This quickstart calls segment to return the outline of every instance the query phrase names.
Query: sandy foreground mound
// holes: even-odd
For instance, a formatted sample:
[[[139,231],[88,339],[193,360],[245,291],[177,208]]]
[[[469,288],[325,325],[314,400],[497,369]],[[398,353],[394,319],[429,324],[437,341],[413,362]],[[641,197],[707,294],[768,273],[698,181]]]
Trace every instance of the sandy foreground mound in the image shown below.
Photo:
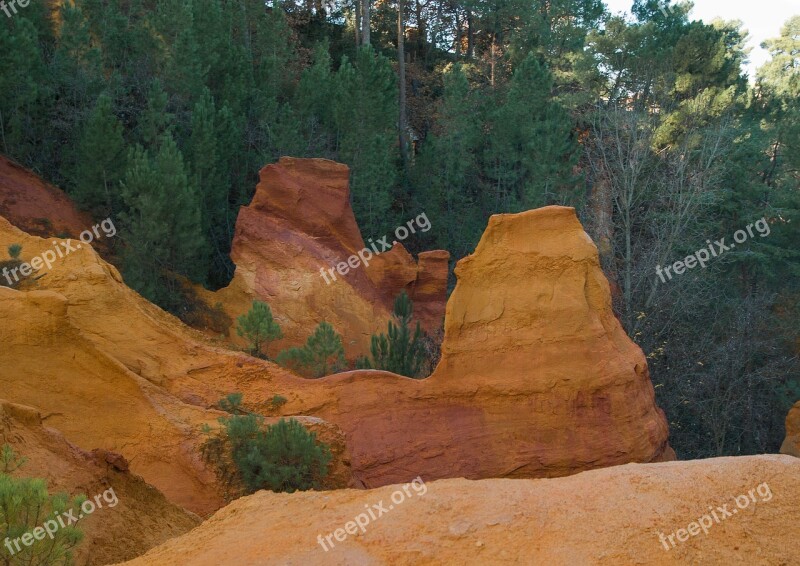
[[[403,246],[434,228],[423,211],[410,212],[405,226],[392,227],[400,234],[361,234],[350,204],[349,167],[324,159],[302,159],[283,157],[279,162],[263,167],[252,203],[239,210],[231,254],[236,270],[230,286],[215,293],[199,292],[212,307],[219,303],[232,320],[248,311],[254,299],[268,301],[284,333],[284,339],[271,344],[270,353],[275,355],[282,347],[302,345],[321,321],[328,321],[342,335],[348,358],[368,353],[371,335],[386,330],[396,296],[404,289],[413,301],[415,315],[426,331],[435,332],[441,330],[446,300],[449,253],[443,250],[422,252],[416,261]],[[230,337],[237,340],[235,329],[231,329]]]
[[[800,460],[786,456],[772,455],[639,465],[633,464],[586,472],[566,478],[534,480],[446,480],[402,486],[395,485],[367,491],[310,492],[294,494],[259,493],[230,504],[190,533],[172,540],[131,562],[128,566],[245,564],[249,565],[468,564],[628,565],[633,564],[797,564],[800,535]]]
[[[800,458],[800,400],[792,408],[787,416],[786,423],[786,437],[781,447],[781,453],[791,455]]]
[[[98,508],[77,523],[86,536],[75,552],[76,563],[88,565],[109,563],[132,558],[173,537],[186,532],[200,523],[200,518],[169,502],[161,493],[127,470],[127,462],[118,455],[101,451],[87,452],[70,443],[58,432],[43,425],[41,413],[32,408],[0,401],[0,445],[10,444],[17,454],[23,455],[27,461],[22,468],[14,472],[14,476],[43,478],[47,481],[49,493],[62,492],[74,495],[81,493],[94,502],[95,496],[101,496],[102,508]],[[0,554],[5,558],[7,548],[1,548]]]

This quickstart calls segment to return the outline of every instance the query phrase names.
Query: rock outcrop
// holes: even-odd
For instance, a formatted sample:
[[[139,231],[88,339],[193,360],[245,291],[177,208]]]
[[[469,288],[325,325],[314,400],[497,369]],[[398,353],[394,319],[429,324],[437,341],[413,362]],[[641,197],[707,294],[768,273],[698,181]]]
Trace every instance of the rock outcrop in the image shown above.
[[[559,476],[604,466],[675,459],[667,441],[668,429],[663,412],[657,408],[644,354],[626,335],[612,311],[608,284],[600,269],[597,251],[570,208],[548,207],[519,214],[494,216],[474,254],[460,261],[456,269],[459,281],[448,302],[441,362],[430,379],[415,381],[384,372],[351,372],[322,379],[313,397],[304,392],[290,410],[304,414],[313,414],[340,425],[349,440],[354,478],[366,488],[405,481],[419,474],[430,479]],[[246,397],[263,398],[275,385],[249,378],[242,387]]]
[[[142,566],[169,564],[215,565],[238,564],[386,564],[399,565],[504,564],[595,565],[648,564],[796,564],[800,526],[796,517],[800,501],[800,459],[774,455],[613,467],[559,479],[467,481],[462,478],[425,483],[424,488],[393,486],[367,491],[310,492],[290,495],[261,492],[234,502],[192,532],[172,540],[127,565]],[[362,529],[348,527],[367,507],[377,516]],[[717,510],[718,521],[709,513],[724,505],[730,517]],[[704,517],[705,532],[695,522]],[[334,533],[333,541],[333,548],[324,539]],[[320,535],[328,551],[319,543]]]
[[[126,462],[120,455],[102,451],[89,453],[70,443],[57,431],[44,426],[41,414],[36,409],[0,400],[0,445],[10,444],[17,454],[24,456],[26,463],[13,476],[43,478],[48,482],[49,493],[64,492],[74,496],[81,492],[90,499],[107,494],[102,500],[104,506],[78,522],[79,528],[84,532],[85,538],[75,551],[76,563],[87,565],[109,564],[133,558],[169,539],[187,532],[200,523],[200,518],[171,503],[157,490],[125,470]]]
[[[355,371],[315,380],[302,379],[273,364],[226,349],[152,305],[125,286],[117,270],[102,260],[88,245],[74,251],[17,290],[0,287],[0,381],[5,399],[41,408],[49,425],[61,430],[68,440],[87,450],[100,448],[124,455],[132,471],[162,491],[173,502],[201,515],[217,509],[224,503],[214,475],[201,461],[199,428],[222,414],[213,408],[219,399],[232,392],[242,392],[249,408],[268,415],[305,417],[339,451],[334,486],[374,487],[405,481],[420,474],[427,480],[455,477],[474,479],[560,476],[630,462],[651,462],[674,458],[663,413],[656,406],[643,352],[629,340],[612,313],[607,283],[600,269],[595,248],[570,208],[549,207],[519,214],[493,217],[475,253],[458,263],[459,282],[448,303],[442,361],[430,379],[413,380],[385,372]],[[52,242],[22,233],[0,217],[0,246],[21,242],[24,262],[52,247]],[[264,403],[277,394],[288,400],[278,411],[268,412]],[[341,316],[360,316],[343,310]]]
[[[220,303],[232,320],[248,311],[253,300],[263,300],[269,303],[284,333],[284,340],[273,343],[275,353],[284,347],[302,345],[321,321],[328,321],[343,336],[348,359],[368,352],[371,334],[384,331],[391,314],[394,298],[405,289],[414,302],[416,318],[429,333],[441,328],[445,307],[449,253],[441,250],[421,253],[417,262],[399,242],[386,252],[377,241],[385,235],[370,234],[381,254],[363,254],[369,264],[347,269],[346,276],[336,272],[322,276],[319,270],[334,267],[371,246],[362,237],[350,205],[349,170],[347,166],[323,159],[299,159],[284,157],[277,163],[263,167],[252,203],[240,209],[231,254],[236,267],[234,278],[229,286],[215,293],[200,293],[211,306]],[[390,233],[386,242],[391,244],[396,238]]]
[[[125,286],[118,271],[99,257],[90,246],[85,245],[60,258],[16,290],[0,286],[0,392],[8,401],[38,407],[46,417],[48,425],[61,431],[68,440],[86,450],[101,448],[122,454],[130,463],[131,470],[162,491],[172,501],[198,514],[208,514],[225,504],[215,476],[200,459],[200,447],[205,439],[200,429],[205,423],[214,425],[223,412],[212,409],[218,400],[237,389],[236,373],[276,373],[288,384],[306,382],[272,364],[213,345],[202,335],[153,305]],[[0,247],[15,241],[23,246],[22,260],[26,262],[52,248],[51,241],[25,234],[0,217]],[[348,485],[350,481],[343,439],[330,422],[313,425],[338,454],[332,487]],[[257,400],[262,403],[282,390],[276,390]],[[212,374],[211,384],[194,376]]]
[[[90,216],[77,210],[73,203],[63,191],[47,183],[33,173],[7,158],[0,155],[0,215],[19,228],[28,233],[46,237],[64,234],[77,238],[82,231],[92,226],[92,221]]]
[[[786,419],[786,437],[780,449],[781,453],[791,455],[800,458],[800,401],[798,401],[789,412]]]

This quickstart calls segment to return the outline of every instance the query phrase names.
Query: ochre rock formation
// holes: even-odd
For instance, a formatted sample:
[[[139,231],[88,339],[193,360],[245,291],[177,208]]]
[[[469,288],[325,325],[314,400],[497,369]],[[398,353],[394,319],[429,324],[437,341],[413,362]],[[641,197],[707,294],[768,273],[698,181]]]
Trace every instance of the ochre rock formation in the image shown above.
[[[75,551],[76,563],[87,565],[109,564],[133,558],[168,539],[189,531],[200,523],[200,518],[167,501],[163,495],[140,478],[124,470],[124,460],[120,455],[108,452],[89,453],[70,443],[58,432],[43,425],[42,416],[36,409],[0,400],[0,445],[10,444],[15,451],[26,458],[25,465],[11,475],[22,477],[33,477],[46,479],[50,493],[64,492],[73,496],[81,493],[91,500],[100,495],[103,506],[78,522],[78,527],[84,532],[85,538]],[[7,549],[1,548],[4,557]],[[105,492],[107,499],[101,498]]]
[[[405,289],[414,302],[416,318],[429,333],[441,328],[445,305],[449,254],[444,251],[422,252],[417,263],[400,243],[372,258],[366,267],[361,265],[344,275],[334,272],[336,281],[327,273],[328,284],[319,271],[333,267],[369,246],[362,237],[350,205],[349,170],[347,166],[323,159],[299,159],[284,157],[279,162],[262,168],[255,195],[250,205],[240,208],[231,255],[236,267],[234,278],[228,287],[215,293],[200,292],[212,307],[219,301],[232,320],[248,311],[253,300],[268,301],[284,333],[284,339],[273,344],[269,352],[273,354],[286,347],[302,345],[321,321],[327,321],[343,336],[348,359],[368,352],[371,334],[386,330],[396,296]],[[380,252],[384,247],[376,242],[387,235],[370,235]],[[389,233],[387,243],[392,244],[395,236]]]
[[[3,156],[0,156],[0,215],[19,228],[29,233],[47,237],[65,233],[76,239],[82,231],[92,227],[92,221],[90,216],[79,211],[63,191],[47,183],[35,174]]]
[[[218,418],[215,403],[230,392],[242,392],[249,408],[271,416],[305,417],[339,453],[333,488],[345,485],[372,487],[405,481],[422,474],[425,479],[558,476],[630,462],[649,462],[674,458],[663,413],[656,407],[643,353],[627,338],[611,310],[608,286],[599,267],[596,250],[570,208],[550,207],[519,214],[493,217],[475,253],[460,262],[456,272],[460,280],[448,303],[442,361],[430,379],[415,380],[380,371],[349,372],[315,380],[302,379],[270,363],[225,349],[154,306],[126,287],[117,271],[86,245],[60,260],[49,270],[17,289],[0,288],[0,381],[5,399],[38,407],[66,438],[86,450],[103,449],[124,455],[134,472],[162,491],[169,500],[199,514],[215,510],[224,503],[214,475],[200,460],[201,426]],[[0,246],[21,242],[24,262],[52,246],[52,242],[22,233],[0,218]],[[267,411],[264,403],[278,393],[288,401],[275,413]]]
[[[200,459],[200,447],[205,438],[200,429],[203,424],[214,424],[223,413],[212,408],[220,398],[239,389],[235,375],[250,368],[255,374],[273,372],[289,384],[307,382],[274,365],[212,345],[202,334],[189,328],[125,286],[117,270],[100,258],[89,245],[82,245],[23,283],[18,290],[0,287],[0,393],[9,401],[37,407],[47,416],[47,423],[84,450],[105,449],[124,455],[132,471],[163,492],[173,502],[203,516],[225,504],[214,474]],[[337,459],[329,487],[342,487],[350,482],[344,438],[334,425],[307,418],[323,440],[331,444]],[[23,246],[21,260],[28,262],[52,247],[52,239],[44,240],[21,232],[0,216],[0,249],[15,241]],[[261,404],[290,387],[251,400]],[[213,375],[208,384],[193,375]]]
[[[789,412],[786,419],[786,437],[781,447],[780,453],[791,455],[800,458],[800,401],[798,401]]]
[[[769,455],[614,467],[557,479],[472,481],[461,479],[442,480],[408,487],[397,485],[366,491],[311,492],[292,494],[259,493],[232,503],[189,534],[173,539],[131,562],[127,566],[261,564],[505,565],[510,564],[591,565],[658,564],[796,564],[800,525],[796,519],[800,501],[800,460],[785,456]],[[722,505],[732,514],[702,519],[707,531],[689,526]],[[350,527],[351,535],[343,529],[369,508],[376,517],[359,518],[365,529]],[[338,540],[332,537],[333,549],[324,539],[342,528]],[[328,550],[317,542],[320,535]]]
[[[314,414],[339,425],[348,437],[354,477],[361,485],[369,487],[405,481],[417,474],[433,479],[452,477],[470,478],[560,476],[583,470],[632,462],[648,462],[673,459],[665,416],[656,404],[644,354],[625,334],[612,310],[608,285],[599,266],[597,251],[570,208],[548,207],[519,214],[494,216],[474,254],[460,261],[456,269],[459,281],[448,303],[441,363],[429,379],[415,381],[384,372],[357,371],[327,377],[320,381],[321,396],[304,393],[291,409],[302,414]],[[276,385],[250,378],[241,388],[247,398],[263,398]]]

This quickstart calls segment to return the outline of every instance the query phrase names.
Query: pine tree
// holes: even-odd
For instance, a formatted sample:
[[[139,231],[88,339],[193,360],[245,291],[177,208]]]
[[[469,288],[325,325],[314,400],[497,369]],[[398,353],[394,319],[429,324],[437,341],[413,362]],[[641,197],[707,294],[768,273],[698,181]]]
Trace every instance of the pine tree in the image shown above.
[[[390,209],[392,194],[397,178],[396,118],[397,114],[397,86],[395,76],[387,59],[375,53],[371,47],[359,48],[354,65],[345,57],[336,75],[336,85],[333,115],[339,141],[338,152],[339,158],[350,166],[352,171],[351,186],[352,205],[360,227],[366,233],[379,234],[392,221],[386,214]]]
[[[395,300],[393,316],[394,320],[388,322],[388,334],[373,335],[371,343],[372,365],[374,369],[384,370],[414,378],[419,378],[425,361],[425,354],[423,342],[423,333],[418,321],[412,335],[411,327],[413,304],[404,290]]]
[[[64,493],[49,494],[45,480],[37,478],[22,478],[14,477],[10,474],[25,464],[25,460],[18,457],[10,445],[3,445],[0,451],[0,539],[8,542],[30,534],[34,529],[39,529],[46,520],[61,516],[65,512],[74,513],[85,500],[85,496],[79,496],[73,499]],[[7,548],[3,549],[2,563],[6,565],[17,565],[46,566],[54,564],[72,564],[72,550],[83,540],[83,532],[76,526],[69,524],[55,530],[46,544],[46,550],[28,545],[21,545],[15,551],[13,556],[9,556]]]
[[[328,322],[322,321],[302,348],[291,348],[280,353],[277,358],[277,362],[281,365],[291,368],[315,378],[323,377],[342,370],[346,366],[345,355],[341,337]]]
[[[187,156],[192,174],[192,180],[199,193],[202,219],[202,229],[209,244],[213,272],[220,273],[227,271],[229,263],[228,254],[230,250],[230,232],[226,230],[231,214],[229,207],[228,181],[225,176],[226,168],[229,164],[222,161],[218,144],[219,136],[224,126],[221,122],[227,118],[226,114],[217,111],[213,97],[208,89],[204,88],[203,92],[195,106],[191,118],[191,132],[188,142]]]
[[[539,207],[548,204],[565,204],[572,201],[575,182],[572,171],[577,157],[577,143],[572,134],[573,124],[569,115],[552,98],[551,92],[553,81],[550,72],[531,54],[515,69],[504,104],[498,104],[492,118],[490,141],[486,156],[487,172],[491,180],[489,189],[493,196],[495,210],[513,212]]]
[[[333,137],[332,133],[334,129],[330,95],[334,87],[334,76],[331,71],[331,60],[328,41],[317,43],[314,51],[313,64],[302,72],[293,101],[293,105],[295,109],[304,134],[306,146],[310,155],[332,155]]]
[[[146,147],[152,147],[157,146],[161,137],[166,134],[172,135],[172,132],[175,116],[168,111],[168,95],[165,91],[159,79],[154,79],[149,87],[146,100],[146,106],[139,116],[136,132],[139,143]]]
[[[184,275],[195,281],[202,281],[207,270],[203,253],[205,245],[200,223],[201,216],[199,198],[187,175],[182,156],[171,136],[167,135],[161,138],[157,154],[153,157],[139,145],[129,153],[128,166],[122,186],[123,199],[128,211],[122,215],[124,227],[120,232],[125,245],[123,256],[123,271],[127,283],[147,298],[169,310],[175,311],[180,305],[178,284],[173,274]]]
[[[78,164],[78,144],[86,119],[93,111],[101,93],[108,88],[103,72],[101,51],[93,40],[87,16],[79,4],[63,3],[61,10],[62,25],[59,30],[60,34],[50,67],[53,78],[49,81],[53,86],[57,102],[54,106],[50,116],[51,128],[48,137],[71,142],[59,149],[62,172],[76,171]]]
[[[482,114],[470,90],[468,81],[461,65],[456,64],[444,74],[444,89],[436,131],[426,140],[415,168],[415,182],[418,187],[417,193],[424,209],[437,218],[436,243],[457,258],[468,254],[473,249],[485,227],[485,219],[476,203],[480,174],[478,158],[483,145],[481,130]]]
[[[72,192],[75,199],[82,208],[91,210],[101,217],[113,216],[121,207],[121,199],[119,193],[119,184],[124,173],[126,152],[122,125],[114,114],[113,102],[108,95],[102,94],[99,98],[84,128],[78,143],[75,178],[75,187]]]
[[[276,492],[293,492],[320,488],[322,480],[327,476],[331,455],[329,447],[324,443],[318,441],[315,433],[309,431],[296,419],[281,419],[273,425],[264,426],[264,419],[260,415],[248,414],[220,418],[220,423],[224,425],[238,479],[250,494],[261,489],[269,489]]]
[[[47,121],[50,81],[48,77],[36,27],[27,19],[21,15],[0,25],[0,76],[0,149],[5,154],[13,157],[26,165],[41,168],[54,177],[58,175],[52,154],[42,147],[53,143],[45,139],[45,133],[50,127]]]
[[[267,359],[266,350],[270,342],[282,338],[283,334],[278,324],[274,321],[272,313],[269,305],[261,301],[254,301],[249,312],[240,316],[237,318],[237,334],[242,337],[248,340],[251,354],[255,356]],[[262,353],[262,346],[265,342],[264,350]]]

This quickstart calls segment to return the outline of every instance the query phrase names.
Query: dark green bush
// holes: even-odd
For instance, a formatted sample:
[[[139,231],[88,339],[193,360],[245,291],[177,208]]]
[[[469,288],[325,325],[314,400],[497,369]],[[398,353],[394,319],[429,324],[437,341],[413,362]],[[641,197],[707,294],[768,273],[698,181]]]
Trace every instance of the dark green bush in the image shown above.
[[[291,348],[280,353],[277,358],[278,363],[301,374],[316,378],[338,372],[345,368],[346,364],[342,340],[329,323],[322,321],[313,334],[308,339],[306,345],[301,348]]]
[[[240,473],[245,486],[252,492],[262,489],[269,489],[276,492],[292,492],[321,488],[321,482],[327,474],[331,457],[329,449],[325,444],[317,442],[315,433],[307,431],[296,419],[283,420],[262,430],[258,419],[253,414],[245,417],[231,417],[228,428],[228,433],[232,443],[232,457]]]
[[[264,419],[261,415],[244,412],[241,408],[241,395],[232,394],[218,404],[233,413],[244,413],[219,418],[225,434],[210,436],[202,448],[206,461],[216,466],[218,475],[229,493],[241,492],[252,493],[263,488],[278,492],[293,492],[320,488],[323,480],[327,475],[331,454],[328,445],[317,441],[315,433],[309,431],[295,419],[282,419],[274,425],[264,426]],[[280,406],[285,399],[276,395],[272,401],[273,407]],[[210,433],[210,429],[206,426],[203,432]]]
[[[266,343],[265,349],[271,341],[282,338],[282,332],[278,324],[274,321],[272,313],[269,305],[261,301],[253,301],[251,310],[237,318],[237,331],[238,335],[247,339],[250,347],[250,352],[253,356],[267,359],[266,352],[262,352],[262,343]]]
[[[394,307],[393,321],[388,322],[388,334],[373,335],[371,345],[372,361],[363,356],[356,361],[356,369],[379,369],[414,378],[421,377],[427,359],[425,345],[423,341],[424,334],[418,321],[412,334],[410,326],[412,320],[413,304],[404,290],[395,300]]]

